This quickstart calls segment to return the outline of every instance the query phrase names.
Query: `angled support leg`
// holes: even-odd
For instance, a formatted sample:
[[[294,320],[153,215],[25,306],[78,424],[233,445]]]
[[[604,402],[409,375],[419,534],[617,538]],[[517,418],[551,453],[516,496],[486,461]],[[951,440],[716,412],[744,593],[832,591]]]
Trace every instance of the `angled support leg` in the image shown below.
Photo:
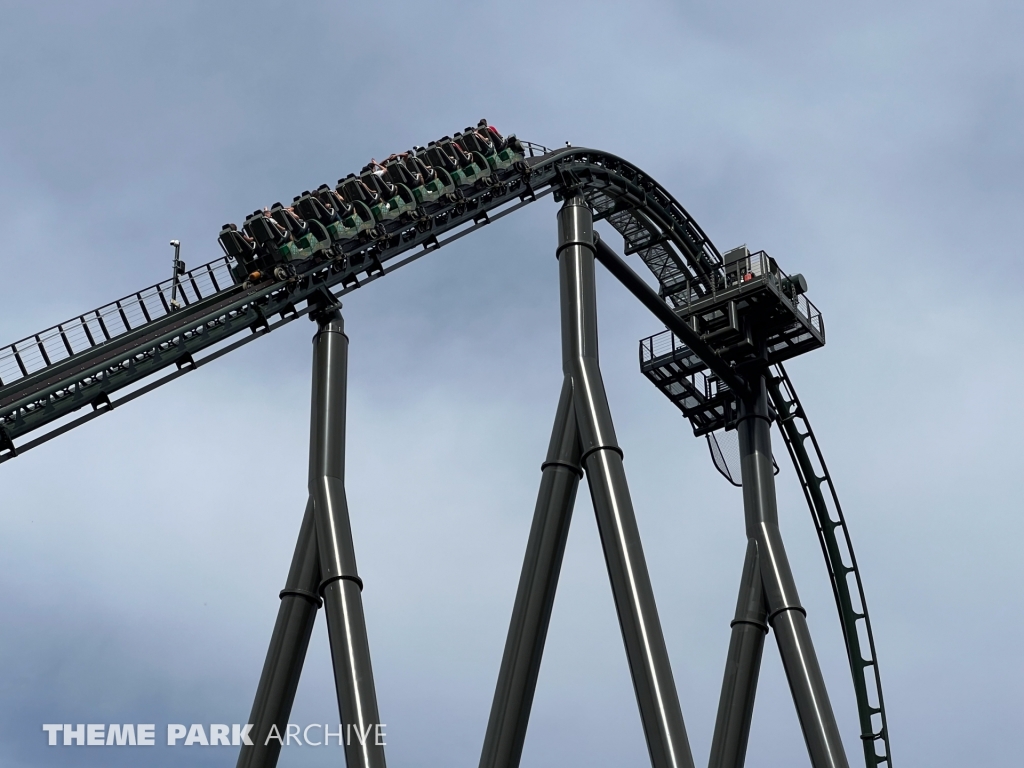
[[[325,607],[340,715],[346,734],[345,752],[347,768],[385,768],[384,747],[378,743],[376,727],[380,724],[361,597],[362,583],[358,575],[344,484],[346,384],[348,340],[344,333],[343,319],[336,308],[328,308],[314,315],[319,328],[313,340],[314,353],[310,451],[309,489],[313,504],[321,577],[319,592]]]
[[[748,540],[755,546],[768,609],[768,621],[774,631],[812,764],[816,768],[848,768],[848,762],[807,626],[805,610],[801,606],[795,582],[779,531],[770,437],[770,419],[763,374],[753,380],[753,395],[742,402],[738,430],[745,515]]]
[[[479,764],[480,768],[519,768],[523,747],[578,485],[582,474],[571,381],[566,377],[562,388],[546,459],[542,467],[542,477],[519,584]]]
[[[284,734],[291,710],[317,612],[321,602],[317,592],[320,581],[320,569],[312,502],[311,498],[307,505],[285,587],[281,592],[279,612],[249,720],[253,727],[250,738],[254,744],[241,746],[237,768],[275,768],[281,748],[280,740],[266,740],[272,725],[276,725],[279,733]]]
[[[563,370],[571,380],[583,462],[594,506],[614,598],[649,752],[653,768],[692,768],[693,762],[630,496],[599,367],[596,300],[595,251],[591,210],[581,196],[568,197],[559,214],[559,258],[562,318]]]
[[[734,620],[731,625],[732,629],[718,712],[709,761],[709,768],[741,768],[744,764],[765,636],[768,630],[766,606],[757,555],[757,548],[753,541],[748,541]]]

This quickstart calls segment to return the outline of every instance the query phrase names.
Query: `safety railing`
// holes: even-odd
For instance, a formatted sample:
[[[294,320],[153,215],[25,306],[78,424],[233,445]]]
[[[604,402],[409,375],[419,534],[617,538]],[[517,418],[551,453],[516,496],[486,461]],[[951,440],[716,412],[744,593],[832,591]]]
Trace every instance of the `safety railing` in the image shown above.
[[[682,354],[694,354],[672,331],[667,330],[641,340],[640,348],[640,360],[642,369],[653,360],[671,355]]]
[[[553,150],[543,145],[527,141],[521,141],[521,142],[529,157],[535,157],[545,155],[551,153]]]
[[[682,315],[715,303],[722,294],[734,294],[737,289],[760,282],[774,285],[781,298],[816,331],[823,332],[823,325],[820,311],[801,293],[795,293],[792,279],[779,268],[775,260],[762,250],[722,266],[709,292],[699,292],[704,284],[697,285],[686,279],[671,287],[670,301]]]
[[[52,327],[0,349],[0,388],[31,376],[73,356],[116,339],[151,322],[175,312],[171,296],[173,278],[162,282]],[[176,298],[182,308],[221,292],[235,284],[230,261],[226,256],[187,272],[179,278]]]

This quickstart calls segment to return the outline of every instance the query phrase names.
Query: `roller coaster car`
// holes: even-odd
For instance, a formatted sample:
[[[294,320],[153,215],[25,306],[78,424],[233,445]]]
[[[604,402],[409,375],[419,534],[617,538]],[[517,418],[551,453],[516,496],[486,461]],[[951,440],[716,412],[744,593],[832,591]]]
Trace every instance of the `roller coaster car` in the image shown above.
[[[411,222],[422,232],[432,227],[432,216],[449,203],[458,204],[462,194],[459,188],[493,186],[498,179],[496,173],[514,166],[519,169],[526,152],[514,135],[504,136],[482,119],[476,127],[429,144],[427,148],[417,147],[411,152],[392,156],[382,165],[373,161],[358,174],[349,174],[332,190],[327,184],[296,197],[291,208],[277,203],[269,210],[256,211],[246,218],[241,232],[234,224],[224,225],[218,239],[226,255],[234,260],[236,277],[241,281],[260,279],[259,275],[271,272],[279,278],[294,272],[288,263],[310,259],[320,253],[340,256],[342,243],[354,240],[361,242],[387,237],[384,222],[399,220]],[[800,292],[796,281],[789,290]]]
[[[467,175],[467,183],[480,181],[487,185],[493,184],[494,180],[490,178],[492,169],[485,156],[480,152],[469,149],[464,145],[464,134],[456,133],[450,143],[451,148],[457,156],[460,166]],[[474,176],[471,176],[473,169],[477,169]]]
[[[238,261],[249,261],[253,258],[255,251],[255,243],[245,235],[237,230],[237,226],[231,223],[223,225],[218,239],[226,255],[234,258]]]
[[[432,168],[410,154],[405,159],[398,157],[385,162],[385,173],[388,181],[397,186],[404,186],[410,189],[417,203],[422,204],[438,200],[445,194],[454,190],[454,184],[449,180],[447,185],[441,181],[440,175]]]
[[[436,169],[443,169],[448,172],[456,186],[467,186],[475,184],[483,178],[490,175],[490,168],[483,156],[479,156],[479,163],[448,137],[444,137],[436,142],[430,142],[425,153],[426,160]]]
[[[445,169],[432,166],[426,156],[426,150],[422,147],[416,147],[413,153],[404,160],[407,167],[416,172],[423,178],[425,185],[430,186],[432,182],[436,182],[438,186],[432,186],[431,189],[435,190],[439,188],[442,196],[454,193],[456,185],[449,172]]]
[[[464,133],[455,135],[455,142],[468,154],[474,158],[478,155],[484,158],[491,170],[497,170],[493,160],[496,154],[493,143],[487,136],[482,137],[478,135],[472,128],[468,128]]]
[[[382,208],[383,218],[377,220],[388,220],[400,218],[404,213],[410,213],[416,209],[417,203],[412,191],[405,184],[393,184],[385,178],[383,173],[379,173],[374,169],[363,171],[359,178],[366,187],[375,191],[386,204],[386,208]]]
[[[315,222],[325,230],[332,244],[337,244],[356,237],[362,232],[369,230],[374,226],[372,217],[367,210],[367,220],[359,216],[353,206],[349,205],[334,191],[324,183],[314,193],[304,192],[302,196],[295,198],[293,206],[297,214],[308,222]]]
[[[264,211],[258,210],[247,216],[242,230],[254,241],[259,255],[270,264],[279,262],[279,247],[283,244],[290,241],[290,234],[281,227]]]
[[[525,160],[526,150],[522,143],[514,134],[504,137],[494,126],[490,126],[485,119],[481,119],[476,129],[478,133],[486,133],[490,137],[500,157],[503,151],[507,150],[511,155],[511,162],[513,163]]]
[[[488,136],[490,140],[495,146],[495,150],[500,151],[508,147],[508,140],[494,127],[489,125],[486,119],[481,119],[475,129],[467,128],[467,132],[471,130],[475,130],[480,133]]]
[[[301,242],[297,242],[291,231],[287,228],[275,217],[273,209],[269,214],[263,211],[257,211],[247,217],[244,227],[245,232],[254,240],[261,255],[260,266],[268,268],[277,265],[306,258],[313,253],[307,237],[312,237],[307,228],[299,234]],[[282,206],[277,202],[274,207],[276,209]]]
[[[333,208],[325,205],[314,195],[306,190],[302,195],[294,198],[292,208],[297,216],[304,221],[311,231],[315,233],[318,240],[322,246],[319,250],[327,251],[335,243],[341,240],[342,229],[336,213]]]
[[[241,233],[233,223],[224,225],[218,239],[227,256],[235,258],[236,263],[232,270],[239,283],[260,279],[263,274],[278,270],[285,270],[277,276],[282,277],[287,273],[285,267],[280,266],[284,260],[281,255],[279,249],[281,242],[290,240],[290,235],[263,211],[258,210],[246,217]]]
[[[341,193],[343,180],[339,180],[337,190],[332,190],[325,184],[320,186],[316,192],[317,198],[329,208],[333,208],[338,216],[338,222],[328,227],[333,239],[338,242],[356,237],[365,236],[375,227],[375,220],[369,206],[363,200],[349,200]]]
[[[435,142],[431,141],[426,148],[418,151],[417,156],[418,160],[432,169],[439,177],[451,179],[453,188],[457,186],[462,179],[461,175],[455,176],[460,171],[456,158],[440,147]]]
[[[270,213],[273,220],[290,235],[290,240],[279,247],[279,252],[285,261],[298,261],[312,257],[315,253],[325,250],[330,246],[330,238],[325,227],[314,219],[307,221],[299,217],[291,207],[286,207],[278,202],[271,207]]]
[[[388,203],[377,190],[375,185],[371,187],[367,185],[363,177],[358,177],[354,174],[350,174],[339,182],[337,191],[343,198],[358,207],[362,205],[370,215],[371,221],[378,222],[383,222],[397,217],[397,215],[391,215]]]
[[[234,259],[237,264],[232,269],[239,282],[244,281],[254,271],[259,268],[257,250],[255,242],[248,236],[238,231],[237,226],[231,222],[223,226],[218,238],[219,243],[227,256]]]
[[[326,229],[331,224],[338,220],[338,216],[333,207],[326,205],[315,195],[306,190],[303,194],[294,198],[292,207],[298,217],[308,222],[316,222]]]
[[[493,172],[509,168],[518,160],[523,159],[522,155],[517,157],[515,152],[509,148],[505,139],[495,131],[490,130],[485,124],[482,128],[467,128],[461,137],[460,144],[469,152],[483,156]]]

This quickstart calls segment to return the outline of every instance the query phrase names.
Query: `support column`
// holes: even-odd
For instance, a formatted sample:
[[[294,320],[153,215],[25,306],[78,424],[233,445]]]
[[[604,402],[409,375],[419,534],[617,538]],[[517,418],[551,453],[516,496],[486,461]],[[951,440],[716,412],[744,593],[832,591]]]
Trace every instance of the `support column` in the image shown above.
[[[768,630],[766,620],[767,612],[758,561],[756,543],[748,541],[734,620],[731,625],[732,630],[708,768],[742,768],[745,759],[765,636]]]
[[[249,720],[253,727],[250,737],[253,745],[242,745],[236,768],[276,768],[281,747],[280,740],[266,740],[272,725],[276,725],[279,733],[284,734],[292,707],[320,600],[317,591],[321,579],[312,500],[309,499],[305,512],[285,587],[280,594],[280,608]]]
[[[693,762],[635,517],[599,367],[597,326],[594,235],[591,211],[581,196],[568,197],[559,214],[559,258],[562,317],[563,370],[572,381],[574,405],[579,432],[583,463],[591,493],[617,612],[653,768],[693,768]]]
[[[798,593],[779,530],[770,437],[770,420],[763,374],[752,380],[753,395],[742,402],[738,431],[747,537],[755,546],[768,609],[768,620],[775,634],[812,764],[816,768],[850,768],[847,759],[806,623],[805,611],[800,604]]]
[[[577,490],[582,473],[571,382],[566,376],[557,409],[546,459],[542,467],[542,477],[519,584],[479,764],[480,768],[518,768],[521,757]]]
[[[316,313],[318,329],[313,341],[314,351],[310,452],[309,492],[312,498],[322,580],[319,589],[325,608],[340,715],[346,734],[346,763],[349,768],[385,768],[384,748],[376,743],[379,718],[361,598],[362,582],[358,576],[344,483],[346,386],[348,339],[344,332],[343,319],[335,307]],[[351,744],[347,738],[351,729]]]

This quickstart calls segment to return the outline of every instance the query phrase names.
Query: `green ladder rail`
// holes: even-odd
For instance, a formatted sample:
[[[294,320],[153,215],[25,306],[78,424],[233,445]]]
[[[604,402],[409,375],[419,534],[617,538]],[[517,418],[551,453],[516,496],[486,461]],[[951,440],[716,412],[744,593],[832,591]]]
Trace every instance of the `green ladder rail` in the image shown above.
[[[789,377],[781,364],[772,366],[772,375],[767,377],[769,394],[777,413],[781,432],[793,462],[818,533],[836,600],[850,664],[858,709],[865,763],[868,768],[884,765],[891,768],[890,748],[886,715],[874,639],[862,581],[855,557],[850,533],[833,483],[826,466],[820,447]],[[808,451],[808,441],[814,456]]]

